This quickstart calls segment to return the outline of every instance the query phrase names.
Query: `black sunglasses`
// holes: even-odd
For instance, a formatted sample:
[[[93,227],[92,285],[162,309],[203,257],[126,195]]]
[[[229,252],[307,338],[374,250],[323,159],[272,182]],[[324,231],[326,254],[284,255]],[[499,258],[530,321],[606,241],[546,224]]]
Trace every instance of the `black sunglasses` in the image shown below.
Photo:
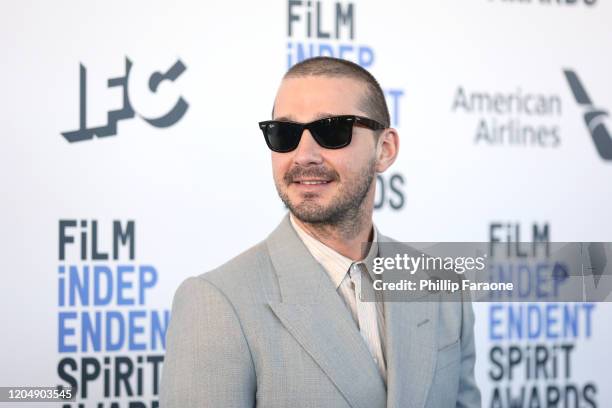
[[[281,153],[289,152],[297,148],[301,139],[304,129],[308,129],[318,144],[323,147],[329,149],[337,149],[342,148],[350,144],[352,137],[353,125],[360,125],[373,130],[381,130],[387,127],[374,120],[365,117],[353,115],[340,115],[316,120],[309,123],[303,123],[287,121],[278,121],[274,120],[259,122],[259,126],[263,133],[268,147],[273,151]]]

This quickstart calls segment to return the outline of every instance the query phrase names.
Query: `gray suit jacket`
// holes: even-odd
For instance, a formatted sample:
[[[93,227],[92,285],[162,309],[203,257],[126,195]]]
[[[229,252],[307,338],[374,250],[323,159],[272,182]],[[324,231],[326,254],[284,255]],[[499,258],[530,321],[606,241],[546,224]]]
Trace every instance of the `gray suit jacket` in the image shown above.
[[[161,408],[220,407],[341,407],[364,408],[391,407],[480,407],[480,394],[474,379],[474,362],[473,313],[469,302],[385,302],[386,357],[388,374],[386,387],[354,320],[326,273],[310,254],[286,217],[268,238],[215,270],[186,280],[176,292],[167,337],[167,350],[163,369],[160,396]],[[378,242],[391,241],[381,235]],[[385,256],[383,244],[379,255]]]

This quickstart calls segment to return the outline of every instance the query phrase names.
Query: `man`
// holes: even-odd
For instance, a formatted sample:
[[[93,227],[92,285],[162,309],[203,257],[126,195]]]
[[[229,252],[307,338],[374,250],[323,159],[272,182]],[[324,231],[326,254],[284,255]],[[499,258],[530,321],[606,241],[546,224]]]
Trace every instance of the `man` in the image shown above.
[[[398,132],[392,128],[383,92],[374,77],[356,64],[334,58],[318,57],[298,63],[284,75],[273,106],[273,120],[259,123],[271,152],[274,180],[278,193],[290,212],[266,240],[212,271],[185,281],[176,292],[167,337],[167,352],[162,376],[161,406],[165,408],[184,407],[479,407],[480,395],[474,380],[473,313],[468,302],[367,302],[359,294],[372,286],[372,262],[376,256],[385,256],[383,243],[392,241],[377,232],[372,222],[376,175],[386,170],[397,157],[399,146]]]

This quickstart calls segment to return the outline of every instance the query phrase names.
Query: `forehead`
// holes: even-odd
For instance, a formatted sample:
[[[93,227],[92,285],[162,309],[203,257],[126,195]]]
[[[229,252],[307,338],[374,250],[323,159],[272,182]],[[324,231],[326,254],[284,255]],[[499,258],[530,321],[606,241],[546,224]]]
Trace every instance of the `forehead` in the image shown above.
[[[274,119],[290,120],[304,122],[331,115],[348,114],[365,114],[359,109],[360,101],[364,93],[365,84],[352,78],[340,77],[311,76],[287,78],[283,79],[277,93],[274,106]]]

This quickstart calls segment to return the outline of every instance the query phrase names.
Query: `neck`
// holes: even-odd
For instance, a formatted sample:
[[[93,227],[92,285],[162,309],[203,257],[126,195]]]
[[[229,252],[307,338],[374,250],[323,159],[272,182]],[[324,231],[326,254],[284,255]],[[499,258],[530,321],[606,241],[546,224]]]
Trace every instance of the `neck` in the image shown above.
[[[364,259],[369,250],[369,244],[364,247],[363,243],[371,242],[373,238],[372,208],[368,211],[363,209],[358,216],[345,220],[337,224],[313,224],[304,222],[294,216],[293,218],[296,223],[313,237],[342,255],[354,261]]]

